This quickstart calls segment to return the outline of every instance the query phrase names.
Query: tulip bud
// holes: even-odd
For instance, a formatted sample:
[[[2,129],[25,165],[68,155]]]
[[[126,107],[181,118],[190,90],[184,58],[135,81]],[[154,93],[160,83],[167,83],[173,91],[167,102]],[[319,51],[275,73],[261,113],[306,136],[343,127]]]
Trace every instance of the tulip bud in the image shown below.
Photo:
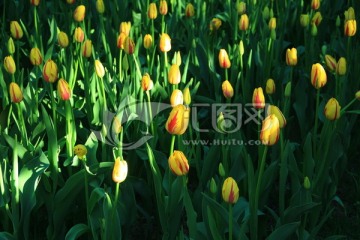
[[[173,107],[171,111],[168,119],[165,126],[167,131],[171,134],[180,135],[182,135],[186,130],[188,126],[190,114],[190,109],[186,107],[183,105],[178,105],[174,107]]]
[[[255,88],[253,94],[252,103],[253,101],[253,106],[258,109],[264,108],[265,106],[265,99],[262,88],[260,86],[259,88]]]
[[[286,85],[284,93],[285,97],[290,97],[291,95],[291,82],[288,82]]]
[[[31,5],[36,6],[38,6],[40,2],[40,0],[30,0]]]
[[[275,29],[271,29],[270,32],[270,37],[272,40],[276,40],[276,30]]]
[[[47,60],[43,68],[43,77],[46,82],[48,82],[52,83],[56,81],[58,77],[58,69],[56,63],[50,59],[48,60]]]
[[[151,3],[149,4],[148,13],[148,18],[151,19],[156,19],[157,17],[157,8],[155,3]]]
[[[210,183],[210,191],[212,194],[216,194],[217,190],[217,186],[215,181],[214,178],[211,178]]]
[[[19,86],[19,85],[14,82],[11,82],[9,88],[9,90],[11,102],[16,103],[20,103],[23,99],[23,94]]]
[[[191,101],[191,96],[190,91],[188,87],[186,87],[183,91],[184,104],[186,105],[190,105]]]
[[[347,11],[344,12],[345,20],[345,22],[349,20],[355,20],[355,14],[354,9],[353,7],[349,7]]]
[[[269,19],[270,15],[270,10],[268,6],[265,6],[262,12],[262,15],[265,21],[267,21]]]
[[[89,58],[91,56],[92,52],[92,41],[88,39],[83,43],[81,50],[83,56],[87,58]]]
[[[303,185],[306,190],[309,190],[311,188],[311,184],[309,179],[307,175],[304,179]]]
[[[269,105],[267,109],[267,116],[273,114],[278,118],[279,122],[279,127],[282,128],[286,125],[286,120],[284,116],[278,107],[274,105]]]
[[[224,201],[228,203],[233,204],[237,202],[239,198],[239,190],[238,186],[236,182],[232,177],[228,177],[224,182],[222,188],[222,196]]]
[[[222,84],[222,91],[225,98],[229,99],[233,97],[234,93],[233,87],[232,87],[231,83],[227,80],[225,80]]]
[[[65,48],[69,45],[69,40],[67,34],[64,32],[60,31],[58,34],[58,45],[59,43],[60,47]]]
[[[83,30],[79,27],[77,27],[74,32],[74,37],[75,41],[80,43],[84,41],[84,37],[85,37]]]
[[[357,27],[356,20],[349,20],[345,22],[344,27],[344,32],[345,36],[346,36],[350,37],[355,35],[356,33]]]
[[[222,24],[222,23],[221,19],[217,18],[213,18],[210,23],[209,27],[210,31],[218,30]]]
[[[295,48],[290,48],[292,49],[287,49],[286,54],[286,62],[288,66],[296,66],[297,64],[297,49]]]
[[[128,173],[128,165],[126,161],[125,160],[121,160],[120,157],[117,157],[114,164],[112,175],[112,179],[115,183],[119,183],[123,182],[126,178]]]
[[[115,134],[118,134],[122,131],[122,127],[121,122],[119,118],[120,117],[115,116],[112,123],[112,129]]]
[[[228,55],[225,49],[220,49],[219,56],[218,55],[219,64],[221,68],[226,68],[226,69],[231,67],[231,63]]]
[[[239,2],[237,6],[237,11],[239,15],[241,15],[245,13],[246,11],[246,3],[244,2]]]
[[[75,10],[73,16],[74,20],[78,22],[80,22],[84,20],[85,16],[85,12],[86,10],[84,5],[79,5]]]
[[[175,89],[172,93],[170,99],[170,103],[172,107],[174,107],[181,104],[182,106],[183,102],[183,94],[181,90],[177,89]]]
[[[7,44],[7,47],[9,54],[13,54],[15,51],[15,47],[14,42],[12,38],[13,37],[10,37]]]
[[[239,20],[238,26],[239,28],[239,30],[246,31],[248,29],[249,25],[249,19],[247,14],[242,14]]]
[[[218,132],[222,133],[226,133],[227,132],[226,128],[229,126],[227,126],[227,122],[224,118],[224,116],[222,112],[221,111],[217,119],[217,130],[219,130]]]
[[[168,34],[164,33],[162,33],[160,39],[159,47],[161,52],[167,52],[171,50],[171,40]]]
[[[186,6],[185,11],[185,16],[189,18],[193,17],[195,13],[194,6],[190,3],[189,2]]]
[[[74,149],[74,154],[81,160],[85,158],[87,153],[87,149],[86,146],[82,145],[83,144],[79,144],[75,146]]]
[[[179,66],[180,66],[182,62],[181,55],[180,51],[176,51],[178,52],[175,52],[174,59],[173,58],[173,63],[178,65]]]
[[[71,90],[69,85],[64,79],[60,78],[57,84],[57,88],[58,94],[60,98],[61,99],[65,101],[70,99],[71,95]]]
[[[301,26],[305,28],[306,27],[309,25],[309,20],[310,22],[309,15],[307,14],[301,14],[300,17],[300,22]]]
[[[105,9],[105,6],[103,0],[96,0],[96,6],[97,12],[101,14],[104,13]]]
[[[166,0],[160,0],[159,9],[159,13],[162,15],[166,15],[168,11],[168,7],[167,2]]]
[[[16,67],[13,57],[10,55],[4,58],[4,67],[6,71],[10,74],[14,74],[16,71]]]
[[[117,47],[121,49],[124,49],[124,46],[125,40],[127,37],[125,33],[121,32],[118,37],[117,42]]]
[[[311,82],[313,86],[317,89],[318,89],[324,86],[327,82],[327,76],[325,70],[321,64],[317,63],[312,65],[311,76]]]
[[[265,118],[262,123],[262,129],[260,134],[260,138],[261,142],[265,145],[269,145],[269,146],[273,145],[278,141],[279,137],[280,130],[279,121],[275,114],[271,114]]]
[[[360,100],[360,90],[356,92],[355,97],[357,100]]]
[[[125,72],[127,72],[129,68],[128,58],[127,55],[124,55],[122,61],[122,66]]]
[[[126,35],[124,36],[129,36],[131,28],[131,23],[130,21],[128,22],[121,22],[119,30],[120,33],[124,33]]]
[[[125,38],[124,47],[125,54],[126,53],[130,55],[134,53],[135,49],[135,44],[133,40],[132,40],[129,36]]]
[[[244,50],[245,52],[244,47],[244,45],[242,40],[240,40],[239,45],[239,50],[240,56],[243,56],[244,54]]]
[[[65,1],[69,4],[71,4],[75,3],[75,0],[67,0]]]
[[[316,24],[312,23],[311,26],[311,36],[315,37],[315,35],[316,37],[318,32]]]
[[[336,65],[336,70],[337,74],[341,76],[345,75],[347,70],[347,66],[346,59],[343,57],[341,57],[338,61]]]
[[[321,12],[316,12],[313,17],[312,19],[312,23],[316,25],[317,26],[321,23],[322,19],[322,17]]]
[[[168,82],[171,84],[179,84],[181,80],[181,75],[179,66],[177,64],[173,64],[170,68],[169,72],[168,73]]]
[[[341,20],[339,16],[339,14],[336,19],[336,24],[335,22],[336,27],[340,27],[341,25]]]
[[[223,177],[225,176],[225,170],[222,163],[220,162],[218,167],[218,171],[220,176]]]
[[[143,44],[145,49],[147,49],[151,48],[153,43],[152,36],[150,34],[146,34],[144,37]]]
[[[189,170],[189,166],[188,161],[186,157],[182,151],[179,151],[175,150],[169,158],[168,161],[169,167],[174,174],[178,176],[182,176],[187,174]]]
[[[274,93],[275,93],[275,84],[274,80],[270,78],[270,79],[267,80],[266,85],[266,93],[270,95]]]
[[[105,74],[105,70],[103,65],[99,60],[95,60],[95,62],[94,66],[96,75],[100,78],[103,78]]]
[[[12,38],[17,39],[21,39],[23,35],[23,31],[18,22],[16,21],[11,21],[10,24],[10,30]]]
[[[269,13],[269,17],[272,18],[274,17],[274,13],[272,8],[271,8]]]
[[[340,115],[341,106],[340,106],[338,102],[335,98],[330,98],[325,106],[324,111],[324,113],[325,117],[329,120],[334,120],[339,119]]]
[[[42,62],[42,56],[39,49],[37,48],[32,48],[30,52],[30,62],[35,66],[39,66]]]
[[[311,8],[314,10],[318,10],[320,6],[320,0],[312,0],[311,4]]]
[[[149,74],[147,73],[145,73],[142,78],[141,82],[141,86],[143,90],[144,91],[148,91],[152,89],[153,87],[153,81],[151,79]]]
[[[276,29],[276,18],[272,17],[269,21],[268,26],[270,30]]]
[[[331,72],[334,72],[335,71],[337,67],[337,63],[335,59],[336,58],[334,58],[330,55],[326,54],[328,55],[325,55],[325,61],[328,68]]]

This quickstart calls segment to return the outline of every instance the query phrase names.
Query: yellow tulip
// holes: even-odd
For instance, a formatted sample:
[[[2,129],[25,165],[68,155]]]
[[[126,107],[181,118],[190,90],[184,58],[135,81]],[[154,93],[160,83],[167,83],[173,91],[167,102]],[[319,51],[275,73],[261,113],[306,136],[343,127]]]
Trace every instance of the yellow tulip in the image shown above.
[[[166,15],[168,11],[168,7],[167,2],[166,0],[160,0],[159,9],[159,13],[162,15]]]
[[[14,74],[16,71],[16,67],[13,57],[10,55],[4,58],[4,67],[6,71],[10,74]]]
[[[83,56],[87,58],[89,58],[91,56],[92,52],[92,41],[88,39],[83,43],[81,50]]]
[[[232,87],[231,83],[227,80],[225,80],[222,84],[222,91],[225,98],[229,99],[233,97],[234,93],[233,87]]]
[[[40,2],[40,0],[30,0],[31,5],[38,6]]]
[[[160,39],[159,47],[161,52],[167,52],[171,50],[171,40],[168,34],[164,33],[162,33]]]
[[[269,145],[269,146],[273,145],[278,141],[279,137],[280,130],[279,121],[275,114],[271,114],[265,118],[262,123],[262,127],[260,135],[260,139],[263,144],[265,145]]]
[[[236,182],[232,177],[228,177],[224,182],[222,188],[222,197],[224,201],[228,203],[233,204],[237,202],[239,198],[239,190],[238,186]]]
[[[181,135],[185,132],[188,126],[190,115],[190,109],[186,107],[183,105],[178,105],[174,107],[173,107],[171,111],[168,119],[165,126],[166,129],[170,134]]]
[[[311,4],[311,8],[314,10],[315,10],[319,9],[320,5],[320,0],[312,0]]]
[[[151,79],[149,74],[147,73],[145,73],[142,77],[141,84],[141,88],[142,86],[143,91],[148,91],[152,89],[153,87],[153,81]]]
[[[312,19],[312,23],[316,25],[317,26],[321,23],[322,19],[322,16],[320,12],[316,12],[313,17]]]
[[[58,94],[60,98],[61,99],[65,101],[70,99],[71,95],[71,90],[69,85],[64,79],[60,78],[57,84],[57,88]]]
[[[60,31],[58,34],[58,45],[59,43],[60,47],[65,48],[69,45],[69,40],[67,34],[64,32]]]
[[[341,57],[338,61],[336,65],[336,71],[338,75],[342,76],[346,74],[347,68],[347,63],[345,58],[343,57]]]
[[[274,114],[278,119],[279,123],[279,127],[282,128],[286,125],[286,120],[283,114],[279,108],[277,106],[273,105],[269,105],[267,109],[267,115],[269,115]]]
[[[132,40],[129,36],[125,38],[124,47],[125,54],[126,53],[130,55],[134,53],[135,49],[135,44],[133,40]]]
[[[307,14],[301,14],[300,17],[300,23],[302,27],[307,27],[309,24],[310,18],[309,20],[309,15]]]
[[[191,96],[190,91],[188,87],[186,87],[183,91],[184,104],[186,105],[190,105],[191,101]]]
[[[350,37],[355,35],[356,33],[357,27],[356,20],[349,20],[345,22],[344,27],[344,32],[345,36],[346,36]]]
[[[217,18],[213,18],[210,23],[209,27],[210,31],[218,30],[222,24],[222,23],[221,19]]]
[[[9,90],[11,102],[16,103],[18,103],[22,101],[23,99],[23,94],[19,86],[19,85],[14,82],[11,82],[9,88]]]
[[[177,89],[175,89],[172,93],[170,99],[170,103],[172,107],[174,107],[181,104],[182,105],[184,101],[183,100],[183,94],[181,90]]]
[[[334,72],[335,71],[337,67],[337,63],[335,59],[336,58],[334,58],[330,55],[326,54],[328,55],[325,55],[325,61],[328,68],[331,72]]]
[[[268,26],[270,30],[276,29],[276,18],[272,17],[269,21]]]
[[[96,0],[96,6],[97,12],[101,14],[104,13],[105,9],[105,6],[103,0]]]
[[[52,83],[56,81],[58,77],[58,69],[56,64],[53,60],[49,59],[50,60],[47,60],[43,68],[43,77],[46,82],[48,82]]]
[[[324,86],[327,82],[327,76],[325,70],[321,64],[317,63],[312,65],[311,76],[311,82],[313,86],[317,89],[318,89]]]
[[[13,37],[10,37],[7,44],[7,47],[9,54],[13,54],[15,51],[15,47],[14,42],[12,38]]]
[[[259,88],[255,88],[253,94],[252,102],[254,107],[258,109],[264,108],[265,106],[265,99],[262,88],[260,86]]]
[[[143,44],[145,49],[148,49],[152,47],[153,41],[152,36],[150,34],[146,34],[144,37]]]
[[[190,3],[189,2],[186,6],[185,11],[185,16],[189,18],[193,17],[195,14],[194,6]]]
[[[247,14],[242,14],[239,20],[238,26],[239,28],[239,30],[246,31],[248,29],[249,25],[249,19]]]
[[[270,79],[267,80],[266,85],[266,93],[270,95],[274,93],[275,93],[275,84],[274,80],[270,78]]]
[[[330,98],[325,106],[324,111],[324,113],[325,117],[329,120],[335,120],[339,118],[340,117],[340,113],[341,107],[338,102],[335,98]]]
[[[95,61],[95,62],[94,66],[96,75],[100,78],[103,78],[105,74],[105,69],[102,63],[100,62],[102,61],[96,60]]]
[[[117,40],[117,47],[121,49],[124,49],[124,46],[125,40],[127,37],[125,33],[123,32],[121,32],[118,37]]]
[[[15,39],[21,39],[23,35],[23,31],[22,29],[17,21],[11,21],[10,24],[10,28],[11,36]]]
[[[228,55],[225,49],[220,49],[219,55],[218,56],[219,64],[221,68],[226,68],[226,69],[231,67],[231,63]]]
[[[37,48],[32,48],[30,52],[30,63],[31,61],[32,65],[39,66],[42,62],[42,56],[40,50]]]
[[[77,27],[74,32],[74,37],[75,41],[80,43],[84,41],[84,37],[85,37],[83,30],[79,27]]]
[[[169,72],[168,73],[168,82],[171,84],[179,84],[181,80],[181,75],[179,65],[175,64],[173,64],[170,68]]]
[[[149,4],[148,13],[148,18],[151,19],[156,19],[157,17],[157,8],[155,3],[151,3]]]
[[[360,100],[360,90],[356,92],[355,97],[357,100]]]
[[[288,66],[296,66],[297,64],[298,59],[297,58],[297,49],[295,48],[288,49],[290,48],[288,48],[286,52],[286,62]]]
[[[80,22],[84,20],[85,16],[85,14],[86,10],[84,5],[79,5],[75,10],[73,16],[74,20],[78,22]]]
[[[126,178],[128,173],[128,165],[126,161],[125,160],[121,160],[120,157],[117,157],[114,164],[112,175],[112,179],[115,183],[119,183],[123,182]]]
[[[120,25],[119,31],[120,33],[124,33],[126,35],[124,36],[129,36],[131,28],[131,23],[130,21],[128,22],[121,22]]]
[[[170,169],[175,175],[180,176],[186,175],[189,171],[189,166],[188,161],[186,157],[182,151],[175,150],[169,158],[168,161],[169,167]]]
[[[239,15],[241,15],[245,13],[246,11],[246,3],[244,2],[239,2],[237,6],[237,11]]]
[[[85,145],[79,144],[75,146],[74,147],[74,153],[78,158],[82,160],[83,159],[85,158],[87,153],[87,149]]]

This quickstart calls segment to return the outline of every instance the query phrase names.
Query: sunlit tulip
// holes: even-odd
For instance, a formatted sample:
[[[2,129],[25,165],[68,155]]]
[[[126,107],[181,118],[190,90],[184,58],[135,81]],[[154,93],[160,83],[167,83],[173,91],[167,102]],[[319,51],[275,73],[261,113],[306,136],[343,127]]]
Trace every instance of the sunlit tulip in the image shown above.
[[[87,149],[85,145],[79,144],[75,146],[74,147],[74,153],[78,158],[82,160],[83,159],[85,158],[87,153]]]
[[[40,50],[37,48],[32,48],[30,52],[30,63],[31,61],[32,65],[39,66],[42,62],[42,56]]]
[[[10,55],[4,58],[4,67],[6,71],[10,74],[14,74],[16,71],[16,67],[13,57]]]
[[[125,160],[121,160],[120,157],[117,157],[114,164],[112,175],[112,179],[115,183],[119,183],[123,182],[126,178],[128,173],[128,165],[126,161]]]
[[[162,33],[160,39],[159,48],[161,52],[167,52],[171,50],[171,40],[168,34],[164,33]]]
[[[71,95],[71,90],[69,84],[64,79],[60,78],[57,84],[57,89],[59,98],[65,101],[70,99]]]
[[[317,89],[318,89],[324,86],[327,82],[327,76],[325,70],[321,64],[317,63],[312,65],[311,76],[311,82],[313,86]]]
[[[151,19],[156,19],[157,17],[157,8],[155,3],[151,3],[149,4],[148,13],[148,18]]]
[[[92,52],[92,41],[88,39],[83,43],[81,50],[82,56],[87,57],[85,58],[89,58],[91,56]]]
[[[69,40],[67,34],[64,32],[60,31],[58,34],[58,45],[59,43],[60,47],[65,48],[69,45]]]
[[[219,55],[218,56],[219,64],[221,68],[229,68],[231,67],[231,63],[228,55],[225,49],[220,49]]]
[[[118,37],[117,40],[117,47],[121,49],[124,49],[124,46],[125,40],[127,37],[125,33],[121,32]]]
[[[274,80],[270,78],[270,79],[267,80],[266,85],[266,93],[270,95],[274,93],[275,93],[275,84]]]
[[[311,8],[314,10],[315,10],[319,9],[320,5],[320,0],[312,0],[311,4]]]
[[[168,82],[171,84],[179,84],[181,80],[181,75],[179,66],[177,64],[173,64],[170,68],[169,72],[168,73]]]
[[[336,65],[336,71],[338,75],[342,76],[346,74],[347,68],[347,63],[345,58],[343,57],[341,57],[338,61]]]
[[[46,82],[48,82],[52,83],[56,81],[58,77],[58,69],[56,64],[53,60],[49,59],[50,60],[47,60],[43,68],[43,77]]]
[[[238,26],[239,28],[239,30],[246,31],[248,29],[249,25],[249,19],[247,14],[242,14],[239,20]]]
[[[302,27],[307,27],[309,24],[310,18],[308,14],[301,14],[300,17],[300,23]]]
[[[143,42],[144,48],[147,49],[151,48],[153,43],[152,36],[150,34],[146,34],[144,37]]]
[[[298,62],[297,55],[297,49],[295,48],[288,49],[290,48],[288,48],[286,52],[286,61],[287,65],[292,66],[298,65],[297,64],[297,60]]]
[[[260,86],[259,88],[255,88],[253,94],[252,102],[254,107],[258,109],[264,108],[265,106],[265,99],[262,88]]]
[[[186,6],[185,11],[185,16],[189,18],[193,17],[195,14],[194,6],[190,3],[189,2]]]
[[[182,151],[175,150],[169,158],[168,161],[169,167],[170,169],[175,175],[180,176],[186,175],[189,171],[189,166],[188,161],[186,157]]]
[[[130,54],[130,55],[134,53],[135,49],[135,44],[133,40],[132,40],[129,36],[125,38],[124,47],[124,49],[125,53]]]
[[[283,114],[279,108],[277,106],[273,105],[269,105],[267,108],[267,115],[269,115],[273,114],[278,118],[279,122],[279,127],[282,128],[286,125],[286,120]]]
[[[336,70],[337,64],[336,60],[332,56],[327,54],[326,56],[325,54],[325,62],[327,66],[328,69],[332,72],[334,72]]]
[[[131,23],[130,21],[128,22],[121,22],[120,25],[119,31],[120,33],[124,33],[126,35],[124,36],[129,36],[131,28]]]
[[[23,35],[23,31],[18,22],[16,21],[11,21],[10,24],[10,30],[12,38],[17,39],[21,39]]]
[[[190,105],[191,101],[191,96],[190,91],[188,87],[186,87],[183,91],[184,104],[186,105]]]
[[[80,43],[84,41],[85,35],[83,30],[79,27],[77,27],[74,32],[74,37],[75,41]]]
[[[160,0],[159,7],[159,13],[162,15],[166,15],[168,11],[168,7],[167,2],[166,0]]]
[[[209,27],[210,31],[218,30],[222,24],[222,23],[221,19],[217,18],[213,18],[210,23]]]
[[[152,80],[151,79],[149,74],[147,73],[145,73],[142,77],[141,84],[141,88],[142,86],[143,91],[148,91],[152,89],[154,85]]]
[[[190,109],[186,107],[183,105],[178,105],[173,108],[172,109],[169,116],[165,126],[166,129],[170,134],[181,135],[185,132],[188,126],[190,115]]]
[[[340,113],[341,107],[338,102],[335,98],[330,98],[325,106],[324,111],[324,113],[325,117],[329,120],[335,120],[339,118],[340,117]]]
[[[170,99],[170,103],[172,107],[174,107],[181,104],[182,105],[184,101],[183,100],[183,94],[181,90],[177,89],[175,89],[172,93]]]
[[[228,203],[233,204],[237,202],[239,198],[239,190],[238,186],[236,182],[232,177],[229,177],[225,179],[225,180],[222,187],[222,197],[224,201]]]
[[[227,80],[225,80],[222,84],[222,91],[225,98],[229,99],[233,97],[234,93],[233,87],[232,87],[231,83]]]
[[[272,17],[269,21],[268,26],[270,30],[276,29],[276,18]]]
[[[355,35],[356,33],[357,27],[356,20],[349,20],[345,22],[344,27],[344,32],[345,36],[346,36],[350,37]]]
[[[244,2],[239,2],[237,5],[237,11],[239,15],[241,15],[245,13],[246,11],[246,3]]]
[[[100,78],[103,78],[105,74],[105,69],[103,65],[99,60],[95,60],[95,62],[94,66],[96,75]]]
[[[84,5],[79,5],[75,10],[73,16],[74,20],[78,22],[80,22],[84,20],[85,16],[85,14],[86,10]]]
[[[22,101],[23,99],[23,94],[19,86],[19,85],[14,82],[11,82],[9,88],[9,90],[11,102],[16,103],[18,103]]]
[[[15,47],[14,42],[12,38],[13,37],[10,37],[7,43],[7,47],[9,54],[13,54],[15,51]]]
[[[97,12],[101,14],[105,12],[105,6],[103,0],[96,0],[96,8]]]
[[[271,114],[265,118],[262,123],[262,127],[260,135],[260,141],[265,145],[269,145],[269,146],[273,145],[278,141],[279,137],[280,130],[279,121],[275,114]]]

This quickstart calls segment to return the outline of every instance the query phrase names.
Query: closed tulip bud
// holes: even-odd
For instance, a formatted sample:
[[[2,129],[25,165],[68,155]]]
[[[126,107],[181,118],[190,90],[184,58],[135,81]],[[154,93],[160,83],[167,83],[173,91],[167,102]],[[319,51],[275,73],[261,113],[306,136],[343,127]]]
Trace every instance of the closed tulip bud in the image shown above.
[[[269,145],[269,146],[273,145],[278,141],[279,137],[280,130],[279,121],[275,114],[271,114],[265,118],[262,123],[262,129],[260,134],[260,138],[261,142],[265,145]]]
[[[285,97],[290,97],[291,95],[291,82],[288,82],[286,85],[284,93]]]
[[[298,65],[297,64],[297,49],[295,48],[290,48],[292,49],[287,49],[286,54],[286,61],[287,65],[292,66]]]
[[[146,34],[144,37],[143,44],[145,49],[147,49],[151,48],[153,43],[152,36],[150,34]]]
[[[16,71],[16,67],[13,57],[10,55],[4,58],[4,67],[6,71],[10,74],[14,74]]]
[[[275,84],[274,80],[270,78],[270,79],[267,80],[266,85],[266,93],[270,95],[274,93],[275,93]]]
[[[65,48],[69,45],[69,40],[67,34],[64,32],[60,31],[58,34],[58,45],[59,43],[60,47]]]
[[[56,64],[53,60],[49,59],[50,60],[47,60],[43,68],[43,77],[46,82],[48,82],[52,83],[56,81],[58,77],[58,69]]]
[[[160,39],[159,48],[161,52],[167,52],[171,50],[171,40],[168,34],[164,33],[162,33]]]
[[[248,29],[249,25],[249,19],[247,14],[242,14],[239,20],[238,26],[239,28],[239,30],[246,31]]]
[[[244,54],[244,50],[245,52],[244,47],[244,45],[242,40],[240,40],[239,45],[239,50],[240,56],[243,56]]]
[[[77,27],[74,32],[74,37],[75,41],[80,43],[84,41],[85,35],[83,31],[80,27]]]
[[[79,5],[75,10],[73,16],[74,20],[78,22],[80,22],[84,20],[85,16],[85,12],[86,10],[84,5]]]
[[[162,15],[166,15],[168,11],[168,7],[167,2],[166,0],[160,0],[159,9],[159,13]]]
[[[141,88],[142,86],[143,91],[148,91],[152,89],[153,87],[153,81],[151,79],[149,74],[147,73],[145,73],[142,77],[141,84]]]
[[[155,3],[151,3],[149,4],[148,13],[148,18],[151,19],[156,19],[157,17],[157,8]]]
[[[23,99],[23,94],[19,86],[19,85],[14,82],[11,82],[9,88],[9,90],[11,102],[16,103],[18,103],[22,101]]]
[[[222,24],[222,23],[221,19],[217,18],[213,18],[210,23],[209,27],[210,31],[215,31],[219,29]]]
[[[360,90],[356,92],[355,97],[357,100],[360,100]]]
[[[345,36],[346,36],[350,37],[355,35],[356,33],[357,27],[356,20],[349,20],[345,22],[344,27],[344,32]]]
[[[335,27],[340,27],[341,25],[341,20],[339,14],[336,19],[335,25],[337,26]]]
[[[116,135],[118,134],[122,131],[122,127],[121,122],[118,116],[115,116],[113,119],[112,126],[112,130]]]
[[[312,23],[316,25],[317,26],[321,23],[322,19],[322,17],[321,12],[316,12],[313,17],[312,19]]]
[[[327,82],[327,76],[325,70],[321,64],[317,63],[312,65],[311,76],[311,82],[313,86],[317,89],[318,89],[324,86]]]
[[[225,170],[222,163],[220,161],[218,168],[219,175],[222,177],[225,177]]]
[[[232,177],[228,177],[224,182],[222,188],[222,197],[224,201],[230,204],[233,204],[237,202],[239,198],[239,190],[238,186],[236,182]]]
[[[310,33],[311,31],[311,36],[315,37],[315,35],[316,37],[318,32],[316,24],[312,23],[311,25],[311,29]]]
[[[180,135],[182,135],[186,130],[188,126],[190,115],[190,109],[188,108],[183,105],[178,105],[174,107],[173,107],[171,111],[168,119],[165,126],[167,131],[171,134]]]
[[[170,68],[169,72],[168,73],[168,82],[171,84],[179,84],[181,79],[181,75],[179,66],[177,64],[173,64]]]
[[[274,17],[274,13],[272,8],[271,8],[269,13],[269,17],[272,18]]]
[[[265,99],[262,88],[260,86],[259,88],[255,88],[253,94],[252,103],[253,101],[253,106],[258,109],[264,108],[265,106]]]
[[[189,2],[186,6],[185,11],[185,16],[189,18],[193,17],[195,14],[194,6],[190,3]]]
[[[121,49],[124,49],[124,46],[125,40],[127,37],[125,33],[121,32],[118,37],[117,42],[117,47]]]
[[[309,24],[310,19],[308,14],[301,14],[300,17],[300,23],[302,27],[307,27]]]
[[[349,7],[349,8],[348,10],[344,12],[345,20],[345,22],[349,20],[355,20],[355,14],[354,9],[353,7]]]
[[[269,105],[267,109],[267,115],[269,115],[273,114],[278,118],[279,122],[279,127],[282,128],[286,125],[286,120],[282,112],[281,111],[277,106],[273,105]]]
[[[40,2],[40,0],[30,0],[31,5],[36,6],[38,6]]]
[[[225,80],[222,84],[222,91],[225,98],[229,99],[233,97],[234,93],[233,87],[232,87],[231,83],[227,80]]]
[[[228,55],[225,49],[220,49],[219,55],[218,56],[219,64],[221,68],[226,68],[226,69],[231,67],[231,63]]]
[[[69,4],[71,4],[75,3],[75,0],[67,0],[65,1]]]
[[[246,3],[244,2],[239,2],[237,6],[237,11],[239,15],[244,14],[246,11]]]
[[[340,117],[340,113],[341,107],[338,102],[335,98],[331,98],[331,100],[330,98],[325,106],[324,111],[324,113],[325,117],[329,120],[333,120],[331,121],[338,119]]]
[[[126,161],[125,160],[121,160],[120,157],[117,157],[114,164],[112,175],[112,179],[115,183],[119,183],[123,182],[126,178],[128,173],[128,165]]]
[[[191,103],[191,96],[190,91],[188,87],[186,87],[183,91],[184,104],[186,105],[190,105]]]
[[[99,60],[95,60],[95,62],[94,66],[96,75],[100,78],[103,78],[105,74],[105,69],[103,65]]]
[[[262,15],[265,21],[267,21],[270,17],[270,10],[268,6],[265,6],[262,12]]]
[[[87,153],[87,149],[86,146],[82,145],[83,144],[79,144],[75,146],[74,147],[74,154],[81,160],[85,158]]]
[[[341,76],[345,75],[347,70],[347,66],[346,59],[343,57],[341,57],[338,61],[336,65],[336,70],[337,74]]]
[[[169,167],[174,174],[178,176],[182,176],[187,174],[189,171],[189,166],[188,161],[186,157],[182,151],[179,151],[175,150],[169,158],[168,161]]]
[[[212,194],[216,194],[217,190],[217,186],[215,181],[214,178],[211,178],[210,183],[210,191]]]
[[[121,22],[119,30],[120,33],[124,33],[126,35],[124,36],[129,36],[131,28],[131,23],[130,21],[128,22]]]
[[[269,21],[268,26],[270,30],[276,29],[276,18],[272,17]]]
[[[103,0],[96,0],[96,8],[97,12],[101,14],[104,13],[105,9],[105,6]]]
[[[32,48],[30,52],[30,63],[31,61],[32,65],[39,66],[42,62],[42,56],[40,50],[37,48]]]
[[[135,49],[135,44],[133,40],[130,37],[126,37],[124,44],[124,49],[125,53],[130,54],[130,55],[134,53]]]
[[[14,42],[12,38],[13,37],[10,37],[7,44],[7,47],[9,54],[13,54],[15,51],[15,47]]]
[[[180,51],[176,51],[178,52],[175,52],[173,63],[175,59],[175,65],[176,63],[179,67],[180,66],[182,62],[181,55]]]
[[[303,185],[306,190],[309,190],[311,188],[311,184],[309,179],[307,175],[304,179]]]
[[[177,89],[175,89],[172,93],[170,99],[170,103],[172,107],[174,107],[178,105],[182,105],[184,101],[183,100],[183,94],[181,90]]]
[[[91,56],[92,52],[92,41],[88,39],[87,41],[86,39],[82,46],[81,51],[83,56],[87,58],[89,58]]]
[[[71,95],[71,90],[69,85],[64,79],[60,78],[57,84],[57,88],[58,94],[60,98],[61,99],[65,101],[70,99]]]
[[[21,39],[23,35],[23,31],[18,22],[16,21],[11,21],[10,24],[10,30],[12,38],[17,39]]]
[[[315,10],[319,9],[320,5],[320,0],[312,0],[311,4],[311,8],[314,10]]]
[[[335,58],[334,58],[330,55],[326,54],[328,55],[325,55],[325,60],[327,67],[331,72],[335,72],[337,66],[337,62],[336,62]]]

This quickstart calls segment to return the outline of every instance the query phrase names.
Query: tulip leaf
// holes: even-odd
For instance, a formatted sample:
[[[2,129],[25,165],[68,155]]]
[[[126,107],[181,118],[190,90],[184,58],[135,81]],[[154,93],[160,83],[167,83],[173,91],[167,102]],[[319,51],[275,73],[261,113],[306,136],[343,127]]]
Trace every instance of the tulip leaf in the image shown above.
[[[285,210],[284,215],[284,222],[291,222],[295,220],[299,220],[301,215],[321,205],[322,204],[318,203],[310,202],[312,203],[307,203],[300,205],[296,205],[298,206],[291,207]]]
[[[189,229],[189,237],[193,239],[198,239],[197,234],[196,221],[197,215],[195,210],[194,209],[189,193],[187,187],[184,191],[184,195],[183,199],[186,212],[187,216],[187,225]]]
[[[213,145],[208,152],[204,158],[203,168],[201,174],[201,182],[208,182],[212,176],[214,176],[215,173],[219,164],[220,155],[221,151],[221,146],[219,145]]]
[[[269,240],[288,239],[292,236],[293,233],[297,230],[300,225],[301,222],[291,222],[293,223],[288,223],[281,226],[273,231],[266,239]],[[294,237],[293,235],[292,239]]]
[[[84,234],[89,231],[89,227],[87,225],[83,224],[79,223],[81,224],[77,224],[72,227],[71,228],[67,233],[65,237],[65,240],[74,240],[78,238]]]
[[[16,238],[11,234],[7,232],[0,232],[0,240],[15,240]]]

